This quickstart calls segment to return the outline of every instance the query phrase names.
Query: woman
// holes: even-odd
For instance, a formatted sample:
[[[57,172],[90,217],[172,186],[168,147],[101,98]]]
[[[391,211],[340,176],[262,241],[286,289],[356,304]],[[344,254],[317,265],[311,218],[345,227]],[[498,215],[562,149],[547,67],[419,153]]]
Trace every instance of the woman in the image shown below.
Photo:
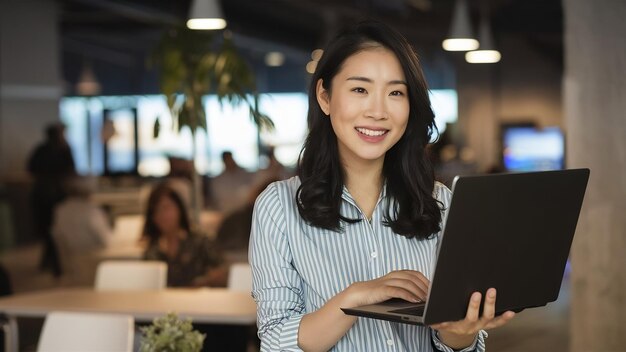
[[[440,183],[435,183],[432,169],[424,152],[435,126],[426,84],[416,56],[406,39],[385,25],[373,22],[365,22],[338,35],[325,50],[312,79],[309,95],[309,133],[302,153],[297,177],[270,185],[256,201],[249,257],[253,268],[253,294],[258,306],[258,321],[262,350],[413,351],[484,351],[485,329],[501,326],[513,317],[513,311],[494,318],[496,292],[491,288],[487,293],[483,315],[479,316],[481,294],[473,293],[465,320],[423,327],[344,315],[340,309],[381,302],[394,297],[416,302],[426,298],[444,211],[450,200],[450,191]]]
[[[168,286],[226,286],[228,268],[224,261],[221,253],[207,237],[192,231],[184,202],[177,192],[166,182],[155,187],[150,194],[147,206],[146,219],[143,235],[148,241],[148,247],[144,255],[144,259],[165,261],[168,265]]]

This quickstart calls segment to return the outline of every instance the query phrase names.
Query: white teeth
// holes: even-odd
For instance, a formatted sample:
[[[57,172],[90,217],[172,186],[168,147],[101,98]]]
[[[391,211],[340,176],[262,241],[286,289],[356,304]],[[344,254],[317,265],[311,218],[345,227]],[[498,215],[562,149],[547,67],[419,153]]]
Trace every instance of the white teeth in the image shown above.
[[[384,130],[371,130],[363,128],[356,128],[359,132],[368,136],[380,136],[386,133],[388,131]]]

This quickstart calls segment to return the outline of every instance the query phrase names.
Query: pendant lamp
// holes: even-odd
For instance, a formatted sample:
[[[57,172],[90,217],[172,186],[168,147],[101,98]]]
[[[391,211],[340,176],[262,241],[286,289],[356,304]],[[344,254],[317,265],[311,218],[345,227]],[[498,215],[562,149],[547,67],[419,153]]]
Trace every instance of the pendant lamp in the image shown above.
[[[450,29],[449,35],[442,43],[443,48],[448,51],[465,51],[474,50],[479,47],[479,42],[473,37],[467,4],[466,0],[457,0],[455,6]]]
[[[468,63],[495,63],[499,62],[501,58],[501,54],[495,47],[492,32],[489,23],[487,15],[483,15],[481,21],[479,33],[479,37],[480,45],[478,49],[473,51],[470,51],[465,54],[465,58]]]
[[[192,0],[189,17],[187,24],[187,28],[198,30],[219,30],[226,27],[226,22],[222,13],[220,4],[218,0]]]

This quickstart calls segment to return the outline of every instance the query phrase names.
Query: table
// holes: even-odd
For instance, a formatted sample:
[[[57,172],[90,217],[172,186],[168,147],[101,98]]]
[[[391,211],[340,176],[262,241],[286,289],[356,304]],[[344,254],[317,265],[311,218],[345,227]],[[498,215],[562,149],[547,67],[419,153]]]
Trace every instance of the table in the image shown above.
[[[253,325],[256,321],[256,306],[250,294],[218,288],[192,288],[178,289],[170,288],[162,290],[142,291],[96,291],[92,288],[63,288],[20,294],[0,299],[0,311],[9,317],[9,333],[6,340],[6,351],[18,351],[18,344],[17,317],[45,317],[48,312],[58,311],[88,312],[125,314],[132,315],[138,322],[151,322],[154,318],[162,316],[170,312],[176,312],[182,318],[191,318],[194,323],[245,325]]]

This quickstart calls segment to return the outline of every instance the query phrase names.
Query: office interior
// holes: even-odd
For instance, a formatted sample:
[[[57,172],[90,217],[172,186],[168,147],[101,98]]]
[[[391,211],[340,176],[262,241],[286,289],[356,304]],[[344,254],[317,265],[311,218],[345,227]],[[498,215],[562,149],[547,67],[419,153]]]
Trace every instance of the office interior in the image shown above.
[[[428,83],[440,134],[430,147],[438,153],[437,176],[448,185],[454,175],[587,168],[592,172],[558,301],[547,306],[523,311],[511,324],[488,333],[489,351],[534,351],[611,352],[626,351],[626,256],[626,98],[626,2],[619,0],[302,0],[216,0],[226,22],[225,28],[211,31],[214,48],[231,41],[241,59],[248,64],[259,94],[260,108],[275,122],[273,132],[254,123],[246,106],[220,102],[214,93],[202,96],[207,128],[198,130],[194,142],[189,128],[178,130],[161,89],[157,57],[160,43],[178,27],[185,25],[196,0],[0,0],[0,262],[8,274],[12,295],[71,285],[51,272],[38,268],[44,245],[34,226],[30,197],[34,182],[27,166],[34,149],[43,141],[46,125],[63,123],[77,173],[89,180],[93,198],[106,209],[113,223],[121,217],[142,216],[150,187],[175,175],[185,177],[191,190],[197,181],[205,231],[216,234],[221,221],[234,208],[221,208],[209,184],[224,171],[222,153],[229,150],[243,170],[257,175],[270,166],[270,152],[283,167],[281,177],[293,175],[306,133],[307,89],[322,47],[343,24],[367,18],[383,21],[405,35],[418,54]],[[464,4],[471,35],[501,54],[497,63],[470,63],[466,51],[446,51],[441,43],[449,37],[459,3]],[[43,319],[20,319],[20,348],[35,351]],[[131,227],[137,240],[142,230],[136,221]],[[253,340],[247,350],[259,350]],[[239,253],[238,260],[245,261],[245,254]]]

